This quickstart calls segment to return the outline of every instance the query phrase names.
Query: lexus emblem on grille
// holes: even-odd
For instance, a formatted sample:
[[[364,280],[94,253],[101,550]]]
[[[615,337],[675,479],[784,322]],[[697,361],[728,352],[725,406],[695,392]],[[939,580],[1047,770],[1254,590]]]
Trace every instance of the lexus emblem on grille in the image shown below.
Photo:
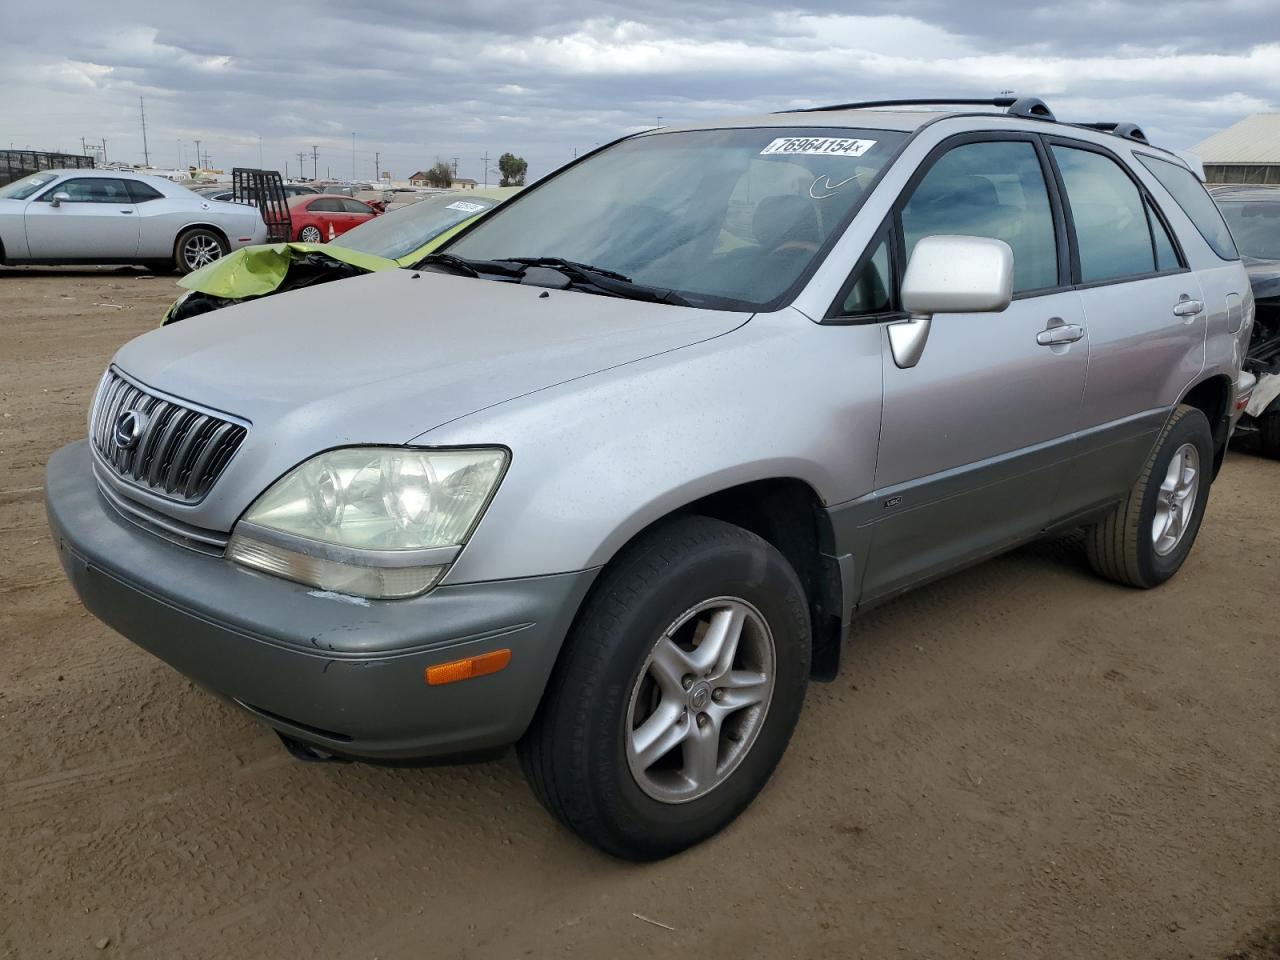
[[[113,441],[117,448],[125,450],[133,449],[137,444],[143,433],[147,423],[146,414],[138,411],[126,411],[117,418],[113,433]]]

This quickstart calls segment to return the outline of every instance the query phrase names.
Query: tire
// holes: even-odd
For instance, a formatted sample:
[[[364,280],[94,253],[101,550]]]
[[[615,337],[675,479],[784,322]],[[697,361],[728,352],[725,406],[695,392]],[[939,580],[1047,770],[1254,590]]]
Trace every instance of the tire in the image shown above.
[[[299,242],[310,243],[323,243],[324,239],[323,235],[319,228],[313,225],[308,224],[301,229],[298,236]]]
[[[1257,420],[1258,449],[1263,455],[1275,459],[1280,459],[1280,411],[1273,411],[1265,414]]]
[[[176,268],[180,274],[185,274],[213,262],[227,254],[228,246],[225,240],[215,231],[205,228],[193,228],[183,232],[176,241],[174,259]]]
[[[1149,589],[1162,584],[1180,569],[1195,541],[1207,505],[1214,464],[1213,436],[1207,419],[1200,410],[1181,404],[1169,419],[1141,473],[1126,499],[1104,520],[1086,530],[1086,549],[1090,565],[1098,575],[1133,588]],[[1187,467],[1195,472],[1194,489],[1188,489]],[[1175,454],[1181,466],[1173,468]],[[1178,509],[1170,511],[1169,504],[1176,504]]]
[[[669,522],[639,538],[606,568],[578,616],[530,729],[517,746],[521,764],[533,791],[549,812],[586,841],[621,859],[644,861],[667,857],[716,834],[738,816],[762,789],[782,756],[799,717],[808,680],[811,651],[810,624],[804,592],[794,570],[774,547],[747,530],[710,518],[691,516]],[[695,635],[710,644],[711,631],[695,634],[708,619],[730,625],[742,622],[732,678],[722,676],[723,657],[691,686],[659,668],[659,661],[694,671],[700,645],[689,643]],[[632,750],[645,718],[683,740],[650,765]],[[712,763],[701,780],[681,776],[698,755]],[[685,753],[713,740],[716,746],[711,753]],[[762,699],[750,707],[726,706],[755,697]],[[772,645],[772,678],[764,651]],[[673,662],[671,650],[685,645]]]

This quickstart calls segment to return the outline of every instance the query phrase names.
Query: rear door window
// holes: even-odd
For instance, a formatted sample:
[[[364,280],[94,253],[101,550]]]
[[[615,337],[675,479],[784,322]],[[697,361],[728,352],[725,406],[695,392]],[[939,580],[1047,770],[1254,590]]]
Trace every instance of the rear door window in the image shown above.
[[[1062,177],[1076,237],[1082,283],[1094,283],[1148,275],[1156,272],[1156,254],[1144,197],[1135,183],[1116,161],[1101,153],[1055,144],[1052,151]]]

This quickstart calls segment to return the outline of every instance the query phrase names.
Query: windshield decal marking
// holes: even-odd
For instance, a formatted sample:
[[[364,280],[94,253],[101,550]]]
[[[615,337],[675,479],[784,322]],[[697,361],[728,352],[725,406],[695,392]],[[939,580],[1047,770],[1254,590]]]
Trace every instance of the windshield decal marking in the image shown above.
[[[447,205],[446,209],[456,210],[461,212],[472,213],[480,212],[485,209],[484,205],[472,202],[464,201],[456,201]]]
[[[809,197],[816,200],[824,199],[833,196],[844,186],[857,179],[859,175],[855,174],[833,184],[829,175],[821,175],[815,178],[809,189]],[[821,182],[822,186],[818,187]]]
[[[819,138],[787,137],[775,139],[760,152],[760,156],[776,154],[813,155],[827,155],[860,157],[877,144],[876,140],[844,138]]]

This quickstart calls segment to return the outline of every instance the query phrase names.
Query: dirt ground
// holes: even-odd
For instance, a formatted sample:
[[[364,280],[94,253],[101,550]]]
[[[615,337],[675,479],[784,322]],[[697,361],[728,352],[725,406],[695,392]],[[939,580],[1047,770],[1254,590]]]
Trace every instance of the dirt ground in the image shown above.
[[[1092,578],[1074,539],[1032,546],[924,589],[859,622],[839,681],[813,687],[795,739],[777,774],[753,807],[721,837],[662,864],[636,867],[603,857],[555,825],[530,796],[512,756],[481,766],[415,769],[303,764],[288,757],[272,733],[202,691],[85,614],[63,578],[43,519],[42,466],[55,447],[84,435],[88,398],[114,349],[154,325],[177,291],[171,279],[124,271],[0,271],[0,957],[313,958],[458,958],[688,956],[750,958],[1280,958],[1280,681],[1276,597],[1280,582],[1280,464],[1233,452],[1215,487],[1201,538],[1180,576],[1157,592],[1137,593]]]

